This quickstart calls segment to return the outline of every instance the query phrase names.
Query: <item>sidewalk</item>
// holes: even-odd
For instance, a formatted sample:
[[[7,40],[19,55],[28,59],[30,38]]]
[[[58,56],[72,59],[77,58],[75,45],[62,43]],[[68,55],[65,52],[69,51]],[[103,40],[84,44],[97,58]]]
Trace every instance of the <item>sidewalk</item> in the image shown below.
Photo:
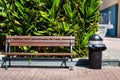
[[[114,59],[120,60],[120,38],[113,38],[105,37],[103,41],[104,44],[106,44],[107,48],[104,52],[103,50],[103,59],[107,59],[116,60]]]
[[[99,69],[95,70],[83,67],[75,67],[73,71],[68,70],[70,69],[60,68],[30,68],[26,67],[28,68],[10,68],[7,70],[3,70],[5,69],[0,68],[0,80],[120,80],[120,68],[116,67],[104,67],[101,69]]]

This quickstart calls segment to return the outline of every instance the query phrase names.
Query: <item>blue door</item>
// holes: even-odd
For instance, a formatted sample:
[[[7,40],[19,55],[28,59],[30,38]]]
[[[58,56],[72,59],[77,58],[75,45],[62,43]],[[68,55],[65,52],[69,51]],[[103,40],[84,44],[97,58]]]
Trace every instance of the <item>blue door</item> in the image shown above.
[[[111,12],[111,24],[115,25],[114,26],[113,29],[108,29],[107,31],[107,35],[105,36],[116,37],[117,37],[118,25],[118,5],[116,5],[118,4],[114,5],[106,9],[101,11],[101,13],[107,13]]]

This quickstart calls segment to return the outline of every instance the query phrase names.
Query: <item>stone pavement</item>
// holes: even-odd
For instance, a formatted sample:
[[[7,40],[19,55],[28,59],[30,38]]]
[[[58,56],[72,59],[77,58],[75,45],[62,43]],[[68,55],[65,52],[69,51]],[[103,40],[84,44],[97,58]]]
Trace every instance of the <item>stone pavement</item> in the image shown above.
[[[115,59],[120,60],[120,38],[115,38],[105,37],[103,41],[104,45],[105,43],[107,47],[107,50],[103,51],[103,59],[109,59],[114,60]]]
[[[7,70],[6,70],[2,68],[0,68],[0,80],[120,80],[120,68],[118,67],[104,67],[101,69],[91,69],[83,67],[75,67],[73,71],[68,70],[70,69],[60,68],[27,68],[29,67],[25,68],[20,68],[20,67],[18,68],[10,68]]]

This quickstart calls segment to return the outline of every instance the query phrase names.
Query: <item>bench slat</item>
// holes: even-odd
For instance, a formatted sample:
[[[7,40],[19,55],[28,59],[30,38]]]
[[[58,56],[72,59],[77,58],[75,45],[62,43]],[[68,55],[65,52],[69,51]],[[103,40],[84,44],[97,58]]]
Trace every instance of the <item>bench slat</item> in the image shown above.
[[[60,42],[66,43],[70,43],[70,40],[10,40],[11,43],[19,42],[17,43],[22,42],[20,43],[25,42],[37,42],[35,43],[39,42],[50,43],[52,42],[53,44],[53,42],[60,43],[58,42],[62,43]],[[73,42],[75,41],[73,40],[72,40]]]
[[[68,43],[29,43],[25,42],[27,43],[11,43],[10,46],[54,46],[52,47],[57,46],[70,46],[70,44]]]
[[[70,41],[66,40],[11,40],[10,42],[10,46],[70,46]],[[73,41],[72,44],[73,47],[75,45]]]
[[[27,53],[15,52],[9,52],[11,53],[7,52],[3,52],[5,53],[1,53],[4,55],[11,56],[65,56],[70,57],[72,55],[69,53]]]
[[[38,39],[42,40],[43,38],[43,40],[50,39],[58,39],[61,40],[59,39],[65,40],[63,39],[68,40],[73,39],[74,41],[75,37],[73,36],[38,36],[40,37],[36,36],[7,36],[6,39],[14,39],[12,38],[17,39]]]

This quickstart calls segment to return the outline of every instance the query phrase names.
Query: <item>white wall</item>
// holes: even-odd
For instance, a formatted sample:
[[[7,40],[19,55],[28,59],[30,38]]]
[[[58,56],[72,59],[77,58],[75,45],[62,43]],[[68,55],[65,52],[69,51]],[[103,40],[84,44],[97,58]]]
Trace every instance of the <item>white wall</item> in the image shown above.
[[[100,7],[100,11],[101,10],[105,9],[113,5],[118,3],[120,0],[102,0],[103,2]]]

